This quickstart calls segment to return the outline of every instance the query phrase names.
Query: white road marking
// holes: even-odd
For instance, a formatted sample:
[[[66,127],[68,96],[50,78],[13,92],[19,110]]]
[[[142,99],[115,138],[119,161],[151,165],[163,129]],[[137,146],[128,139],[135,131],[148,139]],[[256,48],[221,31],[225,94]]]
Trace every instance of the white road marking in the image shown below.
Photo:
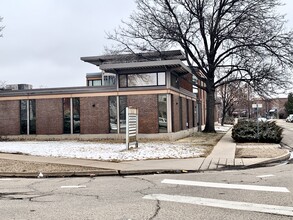
[[[219,183],[205,182],[193,181],[179,180],[165,179],[160,183],[170,184],[183,185],[194,186],[207,187],[218,188],[237,189],[246,190],[263,191],[276,192],[280,192],[289,193],[290,192],[287,188],[283,187],[273,187],[269,186],[249,185],[245,185],[233,184]]]
[[[164,201],[175,202],[189,204],[206,206],[213,207],[229,209],[258,212],[265,213],[283,215],[289,216],[293,216],[293,207],[279,206],[270,205],[262,204],[251,203],[232,201],[221,200],[196,197],[182,196],[175,195],[157,194],[150,194],[152,195],[147,195],[142,198],[144,199]]]
[[[61,188],[86,188],[86,186],[84,185],[78,185],[74,186],[61,186]]]
[[[270,177],[274,177],[276,175],[269,174],[267,175],[261,175],[256,177],[261,178],[265,178]]]
[[[13,179],[3,178],[5,179],[0,179],[0,181],[11,181]]]

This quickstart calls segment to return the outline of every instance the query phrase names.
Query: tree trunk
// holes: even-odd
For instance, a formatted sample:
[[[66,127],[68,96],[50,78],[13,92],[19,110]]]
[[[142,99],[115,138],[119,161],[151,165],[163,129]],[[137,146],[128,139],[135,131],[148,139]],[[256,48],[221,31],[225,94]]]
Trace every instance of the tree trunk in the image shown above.
[[[224,126],[225,119],[226,115],[227,114],[223,112],[221,120],[221,126]]]
[[[214,112],[215,108],[215,89],[209,89],[206,94],[206,103],[207,107],[206,112],[206,117],[205,130],[204,128],[203,132],[211,133],[215,133],[216,132],[215,129]]]

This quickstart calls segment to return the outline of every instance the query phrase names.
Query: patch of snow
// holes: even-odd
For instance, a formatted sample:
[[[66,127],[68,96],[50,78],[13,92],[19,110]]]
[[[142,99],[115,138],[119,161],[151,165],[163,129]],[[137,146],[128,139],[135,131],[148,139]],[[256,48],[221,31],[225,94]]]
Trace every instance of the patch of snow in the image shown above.
[[[216,124],[215,129],[217,132],[226,132],[233,127],[232,125],[228,125],[222,126],[219,125],[218,127]]]
[[[205,153],[204,148],[198,148],[188,144],[146,143],[139,143],[139,147],[128,150],[127,151],[126,144],[104,143],[97,142],[61,141],[34,141],[16,142],[11,141],[7,142],[0,142],[0,152],[11,153],[20,153],[38,156],[71,158],[94,159],[102,161],[125,161],[138,160],[176,158],[186,158],[199,157]]]

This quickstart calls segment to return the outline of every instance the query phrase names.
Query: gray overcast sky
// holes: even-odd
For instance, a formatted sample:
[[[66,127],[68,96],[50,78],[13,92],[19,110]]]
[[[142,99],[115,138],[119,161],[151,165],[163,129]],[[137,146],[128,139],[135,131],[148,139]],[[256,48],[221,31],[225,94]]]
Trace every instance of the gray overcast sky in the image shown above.
[[[113,43],[106,39],[105,31],[110,31],[117,27],[121,24],[121,19],[126,20],[135,8],[135,0],[23,0],[0,0],[0,16],[4,18],[0,26],[5,26],[3,33],[3,38],[0,38],[0,81],[4,81],[8,84],[25,83],[32,84],[34,88],[45,87],[54,87],[85,86],[85,73],[100,71],[97,67],[81,61],[79,57],[87,56],[103,55],[104,47]],[[293,29],[293,14],[291,13],[293,8],[293,0],[281,0],[288,5],[280,9],[281,13],[287,13],[288,27]]]

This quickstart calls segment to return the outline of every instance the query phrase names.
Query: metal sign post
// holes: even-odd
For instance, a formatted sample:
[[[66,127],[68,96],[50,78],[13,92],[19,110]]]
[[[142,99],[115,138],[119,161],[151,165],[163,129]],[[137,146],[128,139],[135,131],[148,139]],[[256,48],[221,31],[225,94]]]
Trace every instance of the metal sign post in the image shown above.
[[[130,107],[126,107],[126,141],[127,149],[129,149],[131,145],[135,145],[136,149],[138,146],[137,136],[138,134],[138,109]]]
[[[259,121],[258,116],[259,118],[258,114],[259,110],[258,112],[259,108],[262,108],[262,104],[252,104],[252,108],[256,108],[257,114],[257,138],[259,142]]]

